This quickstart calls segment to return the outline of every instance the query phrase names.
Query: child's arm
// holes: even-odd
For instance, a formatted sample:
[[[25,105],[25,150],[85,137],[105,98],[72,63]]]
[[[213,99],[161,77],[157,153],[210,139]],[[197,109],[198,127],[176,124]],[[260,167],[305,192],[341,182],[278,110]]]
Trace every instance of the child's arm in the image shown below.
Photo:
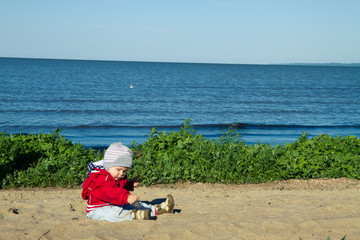
[[[138,196],[129,194],[128,197],[127,201],[129,204],[133,204],[140,198]]]
[[[135,187],[139,186],[140,182],[139,177],[140,179],[140,175],[137,175],[135,179],[133,180],[134,184],[134,188]]]
[[[138,176],[140,175],[136,176],[134,180],[131,181],[126,179],[126,184],[122,187],[129,191],[134,191],[134,187],[135,187],[139,186],[140,182],[139,177],[141,176]]]

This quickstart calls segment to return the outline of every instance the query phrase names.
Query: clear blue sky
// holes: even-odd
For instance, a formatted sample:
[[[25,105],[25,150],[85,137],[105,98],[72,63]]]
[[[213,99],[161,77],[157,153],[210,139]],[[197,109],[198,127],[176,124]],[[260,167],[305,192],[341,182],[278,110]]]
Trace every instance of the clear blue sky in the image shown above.
[[[292,63],[328,63],[332,62],[349,63],[360,62],[360,0],[151,0],[4,0],[0,0],[0,57],[15,57],[110,60],[139,61],[240,63],[247,64]]]

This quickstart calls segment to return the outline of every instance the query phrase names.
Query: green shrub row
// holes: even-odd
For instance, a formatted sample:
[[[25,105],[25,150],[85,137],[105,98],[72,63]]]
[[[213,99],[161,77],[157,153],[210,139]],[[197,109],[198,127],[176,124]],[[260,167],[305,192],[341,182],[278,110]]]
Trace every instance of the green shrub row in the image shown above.
[[[56,130],[50,134],[27,134],[29,135],[20,134],[7,136],[3,132],[0,136],[0,187],[4,188],[11,187],[32,187],[61,186],[66,187],[79,185],[83,182],[87,164],[88,163],[102,158],[102,154],[92,149],[85,149],[81,144],[74,144],[60,135],[59,129]]]
[[[296,178],[300,179],[315,178],[337,178],[344,177],[356,179],[360,179],[360,140],[354,136],[338,137],[333,137],[326,135],[320,135],[310,140],[305,132],[296,142],[290,144],[273,146],[266,144],[246,145],[236,133],[230,130],[217,140],[209,140],[200,135],[197,135],[187,120],[180,131],[167,133],[152,129],[148,141],[141,145],[133,146],[134,148],[142,151],[142,157],[135,160],[134,167],[131,171],[133,175],[141,174],[144,184],[165,183],[173,183],[179,181],[222,183],[257,183],[268,182],[276,180]]]
[[[143,183],[147,185],[162,183],[172,183],[180,181],[220,183],[259,183],[292,178],[336,178],[345,177],[355,179],[360,179],[360,140],[354,136],[338,137],[333,137],[326,135],[320,135],[310,139],[305,132],[298,140],[291,144],[273,146],[266,144],[246,145],[239,135],[230,130],[218,139],[214,140],[207,139],[197,134],[190,124],[190,120],[186,120],[180,131],[167,133],[152,129],[147,141],[142,144],[133,143],[131,149],[140,156],[135,159],[133,168],[129,173],[129,179],[139,174]],[[57,129],[50,134],[9,135],[0,134],[0,182],[2,188],[12,187],[59,186],[78,186],[86,179],[87,164],[102,159],[103,152],[85,148],[80,144],[74,144],[60,135],[60,131]]]

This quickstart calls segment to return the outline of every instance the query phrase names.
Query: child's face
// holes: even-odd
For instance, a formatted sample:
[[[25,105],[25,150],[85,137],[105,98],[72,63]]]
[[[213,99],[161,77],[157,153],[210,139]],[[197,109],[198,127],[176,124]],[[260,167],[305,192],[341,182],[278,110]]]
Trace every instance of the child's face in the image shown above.
[[[110,174],[115,180],[122,179],[126,176],[126,172],[131,168],[126,167],[114,166],[115,167],[110,167],[108,170],[108,171]]]

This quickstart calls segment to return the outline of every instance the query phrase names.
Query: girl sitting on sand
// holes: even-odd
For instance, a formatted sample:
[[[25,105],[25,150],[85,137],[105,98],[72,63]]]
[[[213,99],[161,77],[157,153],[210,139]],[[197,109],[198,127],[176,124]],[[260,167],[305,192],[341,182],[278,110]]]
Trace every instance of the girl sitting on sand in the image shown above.
[[[112,222],[118,222],[126,220],[147,220],[163,213],[172,213],[174,205],[174,200],[172,196],[168,194],[166,201],[158,205],[152,205],[138,201],[139,197],[130,193],[135,187],[139,185],[138,177],[133,181],[127,181],[126,173],[132,166],[132,151],[121,143],[112,143],[105,152],[104,159],[98,162],[88,164],[88,176],[83,185],[82,198],[87,201],[87,213],[86,217],[95,220],[106,220]]]

